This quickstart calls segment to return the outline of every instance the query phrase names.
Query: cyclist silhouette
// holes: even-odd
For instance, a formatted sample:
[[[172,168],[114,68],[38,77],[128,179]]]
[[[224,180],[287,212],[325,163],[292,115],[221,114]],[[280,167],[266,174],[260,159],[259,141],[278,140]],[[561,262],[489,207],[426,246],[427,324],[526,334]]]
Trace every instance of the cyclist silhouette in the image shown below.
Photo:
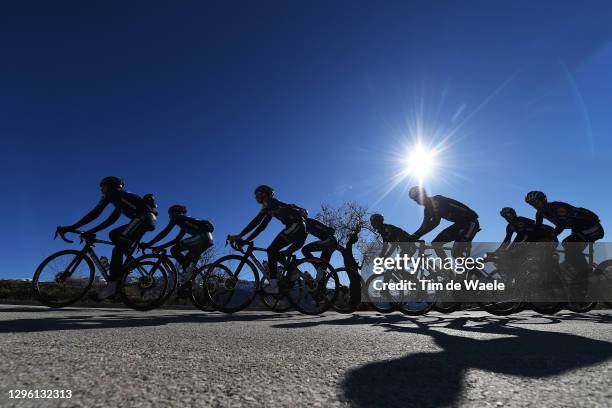
[[[102,195],[101,199],[97,205],[79,221],[69,226],[60,227],[60,232],[74,231],[98,218],[110,203],[116,208],[108,218],[97,226],[83,233],[84,237],[90,236],[108,227],[116,222],[122,214],[131,219],[129,223],[109,231],[109,238],[114,244],[110,265],[109,280],[106,287],[98,293],[98,299],[105,299],[115,294],[118,282],[121,277],[124,256],[128,253],[135,243],[139,241],[146,232],[155,229],[157,211],[154,207],[155,200],[153,194],[148,194],[146,199],[135,194],[125,191],[123,179],[113,176],[103,177],[99,184]]]
[[[469,256],[470,248],[470,244],[473,240],[476,234],[480,229],[477,213],[464,204],[452,199],[439,195],[429,197],[423,187],[415,186],[410,189],[409,194],[410,198],[420,205],[424,207],[424,214],[423,223],[413,235],[414,239],[419,239],[424,235],[436,228],[440,223],[441,219],[445,219],[453,223],[453,224],[442,231],[432,240],[432,245],[437,255],[442,259],[446,259],[446,254],[443,248],[443,243],[454,242],[451,252],[452,257]]]
[[[269,285],[266,289],[266,292],[271,293],[278,291],[278,281],[276,276],[278,261],[282,249],[288,247],[284,252],[291,253],[302,247],[307,237],[307,232],[305,222],[306,215],[303,209],[296,206],[284,203],[274,198],[274,190],[270,187],[266,185],[260,185],[254,190],[256,201],[263,207],[260,211],[250,223],[238,234],[229,236],[229,241],[237,241],[243,239],[244,235],[251,233],[244,241],[251,241],[257,237],[267,226],[273,217],[279,220],[285,227],[275,238],[267,248],[268,264],[268,269],[270,273]]]

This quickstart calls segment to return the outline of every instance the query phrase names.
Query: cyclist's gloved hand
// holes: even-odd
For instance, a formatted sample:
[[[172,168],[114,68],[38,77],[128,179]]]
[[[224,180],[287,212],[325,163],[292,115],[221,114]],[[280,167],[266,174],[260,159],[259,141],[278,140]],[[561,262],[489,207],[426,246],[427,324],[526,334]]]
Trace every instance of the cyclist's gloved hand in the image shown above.
[[[242,239],[242,236],[240,235],[228,235],[228,239],[231,243],[232,242],[238,241]]]
[[[64,235],[65,233],[73,231],[73,230],[74,229],[69,226],[59,226],[57,229],[57,231],[59,234]]]
[[[90,231],[85,231],[80,234],[80,237],[85,241],[89,241],[94,240],[96,236],[95,233],[89,232]]]

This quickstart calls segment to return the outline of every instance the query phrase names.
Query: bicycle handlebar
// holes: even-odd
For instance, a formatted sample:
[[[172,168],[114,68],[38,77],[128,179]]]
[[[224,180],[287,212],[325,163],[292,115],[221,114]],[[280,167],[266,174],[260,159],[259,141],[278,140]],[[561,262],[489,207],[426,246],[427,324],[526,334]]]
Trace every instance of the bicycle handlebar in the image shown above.
[[[226,239],[226,247],[228,243],[229,243],[232,249],[242,253],[246,253],[245,252],[242,248],[243,246],[248,245],[252,246],[254,242],[240,239],[235,241],[231,241],[229,238],[229,234]]]
[[[59,236],[61,239],[67,243],[74,243],[74,241],[67,239],[65,236],[66,233],[71,232],[77,234],[81,234],[81,231],[68,231],[62,232],[60,231],[61,227],[59,225],[56,230],[54,235],[54,239],[55,239]]]

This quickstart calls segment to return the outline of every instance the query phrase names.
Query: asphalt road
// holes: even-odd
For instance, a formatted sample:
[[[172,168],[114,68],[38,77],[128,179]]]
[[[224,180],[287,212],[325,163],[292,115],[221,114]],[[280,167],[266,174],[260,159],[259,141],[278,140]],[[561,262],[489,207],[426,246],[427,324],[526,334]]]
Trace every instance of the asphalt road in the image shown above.
[[[183,310],[141,313],[122,309],[66,309],[57,311],[44,308],[21,306],[0,306],[0,406],[158,407],[163,406],[378,406],[382,407],[503,406],[575,407],[610,406],[612,399],[612,312],[596,311],[583,315],[565,314],[545,318],[528,311],[508,318],[495,317],[479,312],[461,312],[450,315],[433,314],[419,318],[409,318],[400,314],[382,315],[367,313],[352,315],[329,314],[313,317],[290,314],[247,312],[232,316]],[[9,400],[10,389],[47,389],[72,390],[72,398],[61,400]]]

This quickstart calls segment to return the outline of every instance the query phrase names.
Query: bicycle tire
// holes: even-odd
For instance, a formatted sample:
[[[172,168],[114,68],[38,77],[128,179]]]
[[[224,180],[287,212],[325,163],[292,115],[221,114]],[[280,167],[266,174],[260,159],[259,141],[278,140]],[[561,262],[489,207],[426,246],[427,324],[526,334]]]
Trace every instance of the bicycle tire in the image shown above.
[[[211,312],[216,310],[214,305],[209,302],[206,292],[206,289],[204,283],[204,277],[206,272],[210,266],[210,263],[199,268],[191,280],[191,284],[189,296],[190,300],[195,307],[200,310],[204,312]]]
[[[214,261],[206,272],[204,278],[205,292],[211,305],[217,310],[225,313],[232,314],[244,309],[250,305],[258,292],[260,285],[259,273],[254,264],[243,256],[233,255],[228,255]],[[228,292],[232,292],[231,298],[235,292],[235,287],[228,286],[226,282],[232,283],[235,279],[235,272],[231,270],[228,266],[223,265],[223,262],[233,260],[244,263],[242,267],[248,266],[252,272],[255,281],[252,293],[246,297],[244,301],[235,306],[228,306],[228,301],[222,302],[215,298],[219,289],[223,289]],[[218,269],[222,270],[233,278],[229,279],[225,278],[222,287],[212,274]]]
[[[338,294],[339,279],[333,267],[327,262],[319,258],[305,258],[296,262],[293,267],[297,269],[301,265],[310,264],[316,267],[315,264],[324,264],[326,272],[324,276],[319,281],[313,290],[307,281],[303,278],[304,274],[302,274],[290,283],[290,287],[286,291],[281,289],[286,294],[289,301],[296,310],[305,315],[318,315],[323,313],[330,309],[335,302]],[[319,306],[312,309],[306,308],[306,303],[301,298],[302,293],[310,295],[314,301],[311,304]],[[330,298],[327,284],[333,278],[333,293]],[[283,278],[279,284],[283,286],[282,281],[287,282],[287,278],[288,271],[284,270]],[[321,296],[326,300],[320,303]],[[325,289],[325,293],[321,294],[323,286]],[[297,299],[292,295],[298,294]]]
[[[293,309],[293,305],[290,302],[285,295],[279,295],[267,294],[264,292],[260,293],[260,298],[263,304],[271,311],[277,313],[284,313],[289,311]]]
[[[596,307],[597,303],[598,302],[568,302],[566,306],[567,309],[573,312],[578,313],[586,313],[590,311]]]
[[[534,311],[540,314],[545,315],[553,315],[557,313],[562,310],[565,306],[565,304],[561,302],[535,302],[528,305]]]
[[[60,308],[68,306],[76,302],[84,297],[86,293],[90,290],[94,282],[95,274],[94,264],[88,256],[77,250],[63,250],[52,254],[45,258],[37,268],[33,276],[32,283],[32,290],[37,300],[44,305],[53,308]],[[77,294],[67,301],[59,302],[50,301],[40,290],[39,282],[40,276],[44,269],[51,261],[65,255],[74,255],[81,258],[85,261],[89,268],[89,279],[83,290],[78,292]],[[79,261],[77,265],[81,262]]]
[[[383,294],[383,298],[386,297],[386,299],[382,299],[381,304],[370,295],[370,287],[372,286],[375,279],[383,277],[383,274],[373,274],[366,280],[364,289],[366,296],[366,300],[369,306],[377,312],[385,314],[393,312],[397,310],[399,306],[397,302],[393,301],[390,296],[385,293]],[[382,292],[374,288],[373,287],[373,291]]]
[[[156,299],[140,304],[134,301],[127,295],[126,290],[127,286],[125,280],[134,269],[138,267],[142,267],[145,265],[154,265],[157,263],[148,259],[139,261],[135,260],[127,266],[119,283],[119,292],[122,302],[127,306],[135,310],[142,311],[150,311],[162,305],[164,301],[164,294],[166,293],[168,286],[168,276],[164,267],[160,267],[157,269],[161,272],[163,279],[163,284],[162,295]],[[160,259],[160,266],[164,261]]]
[[[488,303],[482,302],[478,304],[483,310],[490,314],[498,316],[508,316],[519,312],[522,310],[523,306],[521,302],[490,302]]]
[[[163,263],[168,267],[169,274],[168,279],[169,286],[161,302],[163,304],[165,304],[176,291],[178,286],[178,271],[173,263],[168,260]]]
[[[434,310],[441,313],[445,314],[449,314],[454,312],[460,309],[461,305],[461,303],[457,302],[436,302],[436,303],[433,307]]]

